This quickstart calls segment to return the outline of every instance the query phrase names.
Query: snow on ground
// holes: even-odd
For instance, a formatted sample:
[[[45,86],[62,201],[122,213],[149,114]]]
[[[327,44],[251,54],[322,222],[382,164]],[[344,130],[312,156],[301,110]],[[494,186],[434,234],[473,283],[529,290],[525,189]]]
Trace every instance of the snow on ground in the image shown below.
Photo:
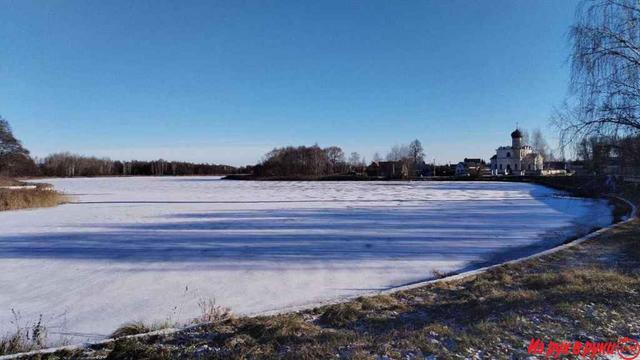
[[[71,196],[73,202],[56,208],[0,212],[0,335],[15,329],[13,308],[22,326],[35,322],[41,313],[51,337],[75,342],[103,337],[127,321],[184,321],[200,315],[199,302],[210,298],[240,314],[254,314],[362,294],[433,277],[433,273],[467,269],[550,247],[577,233],[612,222],[610,209],[605,202],[555,196],[555,191],[531,184],[474,182],[271,182],[225,181],[210,177],[84,178],[45,180]]]

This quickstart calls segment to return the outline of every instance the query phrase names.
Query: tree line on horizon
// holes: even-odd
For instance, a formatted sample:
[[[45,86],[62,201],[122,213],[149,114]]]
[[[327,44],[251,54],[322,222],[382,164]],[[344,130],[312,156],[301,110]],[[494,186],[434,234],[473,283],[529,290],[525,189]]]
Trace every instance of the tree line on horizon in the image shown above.
[[[223,175],[236,173],[244,171],[233,166],[202,163],[195,163],[179,161],[167,161],[162,159],[149,161],[134,160],[130,161],[116,161],[106,158],[79,155],[66,152],[52,154],[40,159],[33,159],[28,151],[15,137],[7,120],[0,117],[0,176],[43,176],[56,177],[93,176],[156,176],[171,175],[175,176],[190,175]]]
[[[78,155],[67,152],[55,153],[40,159],[34,159],[29,156],[29,152],[13,135],[7,120],[0,118],[0,176],[47,176],[51,177],[100,176],[165,176],[249,174],[259,177],[321,177],[339,175],[367,174],[367,160],[357,152],[351,152],[348,157],[341,147],[335,146],[322,148],[317,145],[309,146],[290,146],[275,148],[264,156],[262,161],[255,165],[238,168],[234,166],[176,161],[167,161],[162,159],[147,161],[121,161],[91,156]],[[406,169],[405,178],[433,174],[435,164],[426,165],[423,145],[416,139],[409,143],[393,145],[383,158],[377,151],[373,156],[373,163],[388,162],[395,162]],[[600,146],[604,138],[583,140],[579,145],[578,158],[587,162],[596,162],[604,164],[600,149],[617,149],[609,139],[606,146]],[[531,138],[531,144],[549,160],[552,153],[540,130],[536,128]],[[454,175],[449,166],[436,166],[436,172],[441,175]],[[525,143],[529,143],[529,132],[522,130]],[[596,163],[592,167],[598,172]]]
[[[332,175],[343,175],[355,173],[363,173],[366,167],[366,159],[356,152],[350,153],[348,159],[341,147],[335,146],[321,148],[317,145],[309,146],[290,146],[274,149],[265,155],[263,160],[255,166],[237,167],[226,165],[159,160],[145,161],[121,161],[91,156],[86,156],[64,152],[51,154],[41,159],[33,159],[28,151],[15,137],[7,120],[0,117],[0,176],[47,176],[51,177],[102,176],[157,176],[170,175],[174,176],[197,175],[221,175],[249,173],[260,177],[299,176],[317,177]],[[386,156],[386,161],[397,161],[403,163],[413,171],[424,162],[424,152],[421,142],[416,139],[408,144],[393,146]],[[382,159],[377,152],[374,156],[374,161],[378,162]]]
[[[238,169],[232,166],[202,163],[195,163],[176,161],[169,161],[161,159],[149,161],[134,160],[130,161],[115,161],[108,158],[102,158],[83,156],[67,153],[52,154],[37,162],[38,168],[41,176],[63,177],[86,176],[163,176],[167,175],[176,176],[199,175],[223,175],[237,173]]]

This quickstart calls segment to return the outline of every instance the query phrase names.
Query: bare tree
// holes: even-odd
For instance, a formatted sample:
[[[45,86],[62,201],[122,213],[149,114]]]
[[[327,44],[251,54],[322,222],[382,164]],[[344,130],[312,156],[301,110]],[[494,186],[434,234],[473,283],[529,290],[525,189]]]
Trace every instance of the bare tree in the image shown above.
[[[387,153],[386,160],[389,161],[396,161],[406,159],[410,157],[410,151],[408,146],[404,145],[394,145],[388,154]]]
[[[527,129],[519,128],[517,129],[520,131],[522,139],[522,144],[526,145],[530,145],[531,141],[531,138]]]
[[[636,165],[640,163],[640,136],[635,136],[633,137],[627,137],[620,140],[617,147],[615,149],[618,159],[620,160],[621,170],[624,175],[637,177],[640,176],[640,168]]]
[[[553,155],[547,142],[542,133],[541,129],[534,129],[531,140],[531,145],[537,153],[541,154],[545,161],[550,161],[553,159]]]
[[[408,147],[409,149],[409,157],[415,166],[423,161],[425,154],[424,155],[424,150],[421,143],[418,139],[416,139],[410,143]]]
[[[357,166],[361,165],[361,158],[358,152],[352,152],[350,155],[349,160],[349,164],[353,166]]]
[[[379,162],[383,160],[383,159],[379,153],[377,152],[375,152],[373,156],[373,161],[375,162]]]
[[[592,136],[627,134],[638,134],[640,130],[640,0],[589,0],[583,2],[578,9],[576,23],[572,28],[570,34],[573,44],[571,60],[571,95],[561,109],[557,111],[554,120],[561,130],[561,143],[566,144],[574,140]]]
[[[603,136],[599,137],[593,136],[588,138],[584,138],[575,145],[577,158],[583,161],[586,169],[591,173],[595,175],[601,175],[604,173],[604,169],[610,160],[615,148],[616,148],[615,140]]]
[[[337,173],[341,171],[344,165],[345,161],[345,155],[343,151],[340,147],[336,146],[332,146],[324,149],[329,162],[331,168],[329,173]]]

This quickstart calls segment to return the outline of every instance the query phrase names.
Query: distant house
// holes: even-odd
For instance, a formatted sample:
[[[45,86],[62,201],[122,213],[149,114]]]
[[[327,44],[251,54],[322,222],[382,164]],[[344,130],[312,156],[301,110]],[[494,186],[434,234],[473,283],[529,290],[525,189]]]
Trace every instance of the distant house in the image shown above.
[[[476,167],[478,167],[484,164],[484,162],[482,159],[478,158],[465,158],[463,162],[464,162],[465,166]]]
[[[455,167],[455,176],[468,176],[472,175],[474,176],[478,176],[482,175],[482,170],[484,169],[485,163],[483,159],[477,158],[465,158],[463,162],[458,163]]]
[[[567,163],[563,161],[548,161],[544,162],[544,167],[542,171],[543,176],[544,175],[566,175],[568,171],[567,170]]]
[[[396,178],[409,178],[409,168],[408,164],[404,161],[379,161],[377,162],[373,162],[367,167],[366,171],[368,175],[373,177]]]
[[[447,164],[449,165],[438,166],[437,173],[438,175],[443,176],[450,176],[455,175],[455,169],[457,165],[455,164]]]
[[[479,158],[465,158],[464,163],[468,173],[473,176],[478,176],[483,175],[482,172],[485,168],[486,163],[485,162],[485,161]]]
[[[431,164],[426,164],[423,173],[424,176],[454,176],[455,172],[456,164],[437,165]]]
[[[460,177],[464,176],[468,176],[470,175],[466,166],[464,162],[460,162],[456,165],[455,170],[455,176]]]

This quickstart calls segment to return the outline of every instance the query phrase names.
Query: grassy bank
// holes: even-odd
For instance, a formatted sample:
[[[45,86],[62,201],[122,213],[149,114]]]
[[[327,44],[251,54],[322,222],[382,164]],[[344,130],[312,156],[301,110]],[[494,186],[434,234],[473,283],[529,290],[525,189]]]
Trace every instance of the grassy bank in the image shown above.
[[[633,220],[568,249],[516,264],[499,266],[487,272],[457,280],[431,284],[387,295],[380,295],[283,315],[256,317],[211,317],[213,321],[174,333],[136,338],[122,338],[110,343],[77,350],[67,350],[36,357],[46,359],[264,359],[276,358],[295,359],[379,359],[383,358],[400,359],[527,358],[527,346],[533,337],[547,341],[615,341],[624,336],[638,336],[640,325],[635,319],[640,307],[640,249],[638,245],[640,221]],[[637,193],[629,189],[624,195],[637,201]],[[135,333],[130,326],[122,334]],[[135,328],[145,329],[144,324]]]
[[[51,207],[61,204],[65,201],[65,197],[52,189],[50,185],[46,184],[28,184],[16,180],[5,178],[0,178],[0,211],[24,209],[30,208]]]
[[[0,187],[13,186],[21,186],[25,185],[25,183],[11,178],[0,176]]]

